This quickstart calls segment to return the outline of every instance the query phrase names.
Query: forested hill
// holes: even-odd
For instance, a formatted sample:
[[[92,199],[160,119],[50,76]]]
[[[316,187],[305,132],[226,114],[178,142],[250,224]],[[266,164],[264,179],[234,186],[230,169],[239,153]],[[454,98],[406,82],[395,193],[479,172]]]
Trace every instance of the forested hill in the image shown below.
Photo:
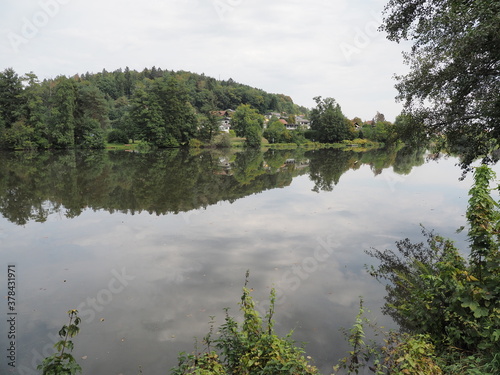
[[[75,148],[102,148],[110,129],[118,130],[129,139],[140,139],[167,147],[183,144],[194,138],[203,137],[205,133],[212,135],[212,130],[218,129],[217,124],[210,114],[218,110],[234,109],[243,104],[249,104],[259,112],[285,112],[290,115],[307,112],[306,108],[297,106],[290,97],[282,94],[273,94],[231,80],[223,81],[200,74],[183,71],[171,71],[153,67],[139,72],[128,68],[107,72],[75,74],[71,77],[61,76],[41,81],[32,73],[21,76],[9,67],[0,73],[0,149],[18,149]]]
[[[126,68],[125,70],[119,69],[112,72],[103,71],[98,73],[87,73],[75,76],[78,80],[87,81],[95,85],[109,98],[116,100],[121,97],[132,98],[137,85],[147,80],[154,80],[169,77],[175,77],[187,90],[191,105],[198,111],[204,113],[213,108],[221,110],[234,109],[241,104],[249,104],[261,113],[272,111],[294,114],[304,113],[307,109],[294,104],[291,97],[281,94],[268,93],[263,90],[239,83],[231,79],[227,80],[220,80],[200,74],[184,71],[174,71],[164,70],[152,66],[151,70],[146,68],[140,72]]]

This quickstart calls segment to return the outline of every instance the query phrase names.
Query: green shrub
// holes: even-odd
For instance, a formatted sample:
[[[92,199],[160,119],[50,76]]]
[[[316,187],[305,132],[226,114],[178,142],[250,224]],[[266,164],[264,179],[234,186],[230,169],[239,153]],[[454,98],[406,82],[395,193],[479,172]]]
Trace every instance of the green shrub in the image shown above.
[[[179,353],[179,365],[171,370],[173,375],[196,374],[211,374],[215,375],[230,374],[245,374],[249,375],[268,374],[278,375],[307,374],[318,374],[317,368],[309,364],[304,355],[303,349],[295,346],[295,342],[291,340],[291,333],[284,338],[277,337],[273,329],[274,323],[273,319],[275,296],[274,290],[271,291],[269,309],[265,317],[265,324],[257,311],[247,285],[248,277],[247,273],[239,310],[243,313],[243,322],[240,326],[226,309],[225,323],[220,327],[220,337],[213,340],[213,324],[204,339],[206,350],[201,354],[196,350],[193,354]]]
[[[309,140],[317,142],[319,138],[319,135],[317,131],[315,130],[309,129],[304,132],[304,137]]]
[[[79,328],[78,326],[81,320],[78,316],[78,310],[68,310],[69,321],[68,325],[64,325],[59,332],[61,340],[55,343],[54,347],[58,351],[52,355],[45,358],[40,365],[36,366],[38,370],[42,370],[42,375],[73,375],[78,372],[82,372],[81,368],[70,353],[74,347],[73,342],[68,339],[76,336],[79,332]]]
[[[231,142],[230,135],[227,133],[221,133],[216,136],[213,141],[213,145],[217,148],[230,148],[231,146]]]
[[[108,143],[114,143],[125,144],[129,142],[127,135],[123,130],[119,129],[114,129],[109,132],[107,137]]]
[[[137,145],[137,151],[146,153],[152,151],[154,148],[154,146],[148,142],[144,141],[139,141]]]
[[[393,317],[402,329],[412,334],[426,335],[442,357],[444,366],[456,366],[457,356],[468,362],[462,365],[469,369],[472,363],[477,367],[478,363],[485,366],[481,371],[485,373],[500,373],[500,360],[495,360],[500,352],[500,245],[499,237],[500,219],[498,204],[490,195],[489,183],[494,177],[493,173],[486,165],[476,168],[474,175],[474,184],[469,193],[470,197],[466,216],[470,227],[468,235],[471,246],[468,259],[463,258],[451,240],[445,239],[430,232],[424,231],[428,243],[412,244],[409,239],[397,242],[397,252],[390,250],[380,251],[374,250],[367,253],[380,261],[380,265],[369,269],[370,273],[379,280],[387,282],[386,286],[387,294],[383,311]],[[471,355],[476,361],[470,361]]]
[[[189,140],[189,147],[192,148],[202,148],[203,146],[203,142],[197,139],[193,138]]]
[[[262,131],[259,127],[255,126],[252,126],[247,129],[246,135],[245,146],[248,148],[260,148],[262,143]]]
[[[337,365],[333,367],[335,374],[344,369],[343,374],[359,374],[361,369],[367,369],[378,375],[440,375],[444,373],[438,364],[439,360],[435,353],[435,349],[428,336],[424,335],[414,335],[392,332],[385,332],[370,321],[365,315],[365,309],[361,298],[359,312],[351,329],[344,332],[352,349],[345,358],[341,359]],[[372,329],[377,337],[382,336],[383,344],[372,341],[367,342],[365,332],[367,328]]]

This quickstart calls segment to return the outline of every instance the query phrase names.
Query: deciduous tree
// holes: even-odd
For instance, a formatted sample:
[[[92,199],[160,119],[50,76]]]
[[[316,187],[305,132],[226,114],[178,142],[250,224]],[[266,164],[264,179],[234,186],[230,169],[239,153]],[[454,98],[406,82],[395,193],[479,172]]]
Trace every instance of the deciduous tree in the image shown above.
[[[189,97],[185,83],[172,76],[154,81],[152,92],[158,99],[158,103],[161,107],[166,133],[179,144],[185,144],[195,135],[197,128],[197,121],[194,109],[189,102]]]
[[[353,135],[350,122],[342,113],[340,105],[332,98],[327,98],[323,99],[319,96],[314,98],[317,104],[316,108],[311,111],[311,128],[317,132],[318,141],[328,143],[339,142],[346,139],[352,139]]]
[[[153,145],[160,147],[167,147],[169,139],[167,135],[162,114],[161,108],[156,97],[149,95],[144,88],[138,88],[135,92],[134,97],[131,103],[131,119],[137,131],[133,133],[138,134],[139,138]]]
[[[247,138],[247,145],[253,147],[259,147],[261,143],[261,139],[264,120],[263,116],[258,113],[254,108],[247,104],[241,104],[233,114],[231,120],[231,128],[235,131],[237,136]]]
[[[269,122],[267,127],[264,131],[263,136],[271,143],[283,143],[290,142],[292,138],[290,131],[287,130],[283,122],[275,117],[273,118]]]
[[[200,115],[199,123],[198,136],[201,140],[209,142],[219,133],[219,121],[217,116],[212,111],[208,111],[207,113]]]
[[[449,147],[463,155],[462,166],[468,166],[476,157],[483,156],[486,161],[492,160],[487,156],[491,150],[499,146],[500,131],[500,2],[485,0],[472,1],[468,0],[390,0],[385,9],[385,18],[381,29],[387,33],[389,40],[399,42],[407,40],[412,42],[411,50],[403,55],[410,69],[408,74],[398,76],[397,88],[399,92],[398,100],[403,101],[406,113],[412,113],[415,124],[422,123],[427,134],[446,136]]]
[[[77,96],[75,114],[75,145],[86,148],[104,148],[104,131],[109,125],[108,106],[103,94],[96,86],[89,85],[89,82],[78,84],[77,92]]]

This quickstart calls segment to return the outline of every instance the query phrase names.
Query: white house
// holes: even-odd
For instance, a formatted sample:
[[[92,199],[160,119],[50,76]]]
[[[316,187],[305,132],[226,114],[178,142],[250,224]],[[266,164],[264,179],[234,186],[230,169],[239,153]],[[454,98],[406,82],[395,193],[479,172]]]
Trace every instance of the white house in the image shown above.
[[[231,128],[231,118],[229,117],[223,117],[223,118],[219,120],[219,128],[220,130],[228,133]]]
[[[310,120],[304,118],[300,116],[296,116],[296,121],[297,125],[301,126],[307,129],[310,129]]]

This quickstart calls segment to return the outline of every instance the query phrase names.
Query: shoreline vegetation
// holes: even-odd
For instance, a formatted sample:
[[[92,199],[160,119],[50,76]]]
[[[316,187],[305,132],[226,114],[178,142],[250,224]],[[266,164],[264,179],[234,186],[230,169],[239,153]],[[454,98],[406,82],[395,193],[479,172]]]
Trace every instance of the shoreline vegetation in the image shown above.
[[[270,143],[262,137],[261,150],[265,151],[268,149],[292,149],[303,148],[308,150],[317,149],[331,148],[351,150],[361,152],[385,147],[385,144],[379,142],[375,142],[364,139],[357,139],[336,143],[305,142],[301,144],[291,143]],[[144,150],[144,145],[140,142],[131,142],[127,143],[105,143],[105,150],[119,150],[139,152],[139,151]],[[240,149],[245,148],[245,138],[241,137],[230,137],[229,140],[228,148]],[[190,148],[207,150],[221,148],[213,144],[201,142],[195,145],[191,145]]]

